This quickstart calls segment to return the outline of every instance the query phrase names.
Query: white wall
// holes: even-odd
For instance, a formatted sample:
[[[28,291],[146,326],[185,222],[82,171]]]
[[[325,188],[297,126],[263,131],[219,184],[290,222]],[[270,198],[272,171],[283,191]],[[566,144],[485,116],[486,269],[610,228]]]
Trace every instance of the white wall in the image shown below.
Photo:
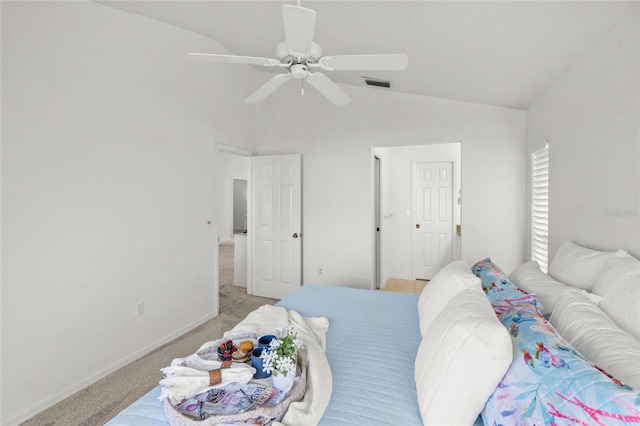
[[[344,108],[336,108],[311,88],[301,98],[299,84],[290,82],[257,107],[258,151],[262,154],[302,152],[303,186],[303,281],[309,283],[370,288],[373,268],[373,190],[371,148],[459,141],[462,145],[463,231],[462,259],[471,264],[489,255],[508,273],[525,259],[525,111],[398,93],[363,87],[341,86],[355,101]],[[259,72],[259,80],[264,81],[271,75]],[[317,275],[320,267],[324,274]]]
[[[564,241],[571,239],[588,246],[600,249],[629,249],[636,257],[640,254],[640,22],[637,3],[636,14],[629,16],[598,43],[531,106],[527,113],[527,143],[530,147],[548,138],[550,150],[550,259]]]
[[[453,161],[457,168],[454,172],[454,203],[460,191],[460,143],[455,143],[381,148],[375,149],[375,153],[381,160],[381,226],[380,234],[381,244],[381,258],[380,265],[381,287],[389,278],[412,279],[413,275],[412,267],[414,258],[412,251],[412,240],[415,229],[413,220],[414,216],[413,207],[414,195],[412,191],[413,177],[413,171],[412,166],[414,161]],[[460,237],[453,235],[453,253],[454,259],[459,258],[459,249]],[[454,224],[460,224],[459,207],[457,203],[453,213]]]
[[[253,149],[255,108],[228,101],[247,97],[256,78],[250,68],[211,67],[186,60],[186,52],[221,49],[217,43],[186,31],[89,2],[2,2],[2,314],[2,425],[14,425],[217,313],[214,261],[217,251],[215,227],[207,228],[206,221],[215,217],[215,141]],[[146,315],[136,318],[136,304],[144,302]]]

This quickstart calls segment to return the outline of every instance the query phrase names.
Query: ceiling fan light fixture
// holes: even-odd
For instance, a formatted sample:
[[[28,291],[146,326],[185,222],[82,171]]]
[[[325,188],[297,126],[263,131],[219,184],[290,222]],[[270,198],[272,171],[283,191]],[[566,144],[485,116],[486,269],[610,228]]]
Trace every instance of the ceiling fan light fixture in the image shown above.
[[[391,85],[389,80],[385,80],[374,78],[363,76],[362,77],[362,78],[367,85],[372,86],[388,88],[390,88]]]
[[[297,79],[302,79],[308,76],[309,72],[307,66],[303,64],[295,64],[290,67],[290,73],[292,78]]]

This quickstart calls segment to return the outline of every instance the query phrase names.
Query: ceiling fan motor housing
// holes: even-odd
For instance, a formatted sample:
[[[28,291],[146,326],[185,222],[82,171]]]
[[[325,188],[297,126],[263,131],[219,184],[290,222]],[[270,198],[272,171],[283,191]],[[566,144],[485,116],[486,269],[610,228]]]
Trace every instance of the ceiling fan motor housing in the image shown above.
[[[303,64],[295,64],[291,66],[290,71],[291,76],[295,79],[302,79],[306,77],[309,73],[307,66]]]
[[[322,49],[317,43],[313,42],[311,44],[311,48],[309,52],[305,54],[301,54],[293,52],[287,47],[286,42],[281,42],[276,46],[275,53],[276,58],[278,58],[282,64],[292,63],[293,64],[298,63],[311,64],[318,63],[320,57],[322,57]]]

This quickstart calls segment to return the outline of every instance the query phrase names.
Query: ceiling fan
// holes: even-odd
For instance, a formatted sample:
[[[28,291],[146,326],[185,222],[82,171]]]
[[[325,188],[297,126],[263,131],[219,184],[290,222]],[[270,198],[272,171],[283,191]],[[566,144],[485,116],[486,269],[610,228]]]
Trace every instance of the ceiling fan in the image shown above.
[[[405,70],[409,58],[404,54],[379,54],[322,56],[322,48],[313,41],[313,37],[316,15],[315,11],[300,6],[299,1],[297,6],[284,4],[282,8],[285,33],[285,41],[277,45],[275,55],[277,59],[241,56],[200,53],[188,53],[195,59],[210,62],[237,64],[258,65],[282,68],[285,72],[275,75],[246,99],[244,103],[257,103],[265,99],[286,82],[291,79],[306,81],[338,107],[343,106],[351,102],[351,98],[323,73],[316,71],[319,69],[324,71],[345,70]],[[304,95],[304,86],[301,91]]]

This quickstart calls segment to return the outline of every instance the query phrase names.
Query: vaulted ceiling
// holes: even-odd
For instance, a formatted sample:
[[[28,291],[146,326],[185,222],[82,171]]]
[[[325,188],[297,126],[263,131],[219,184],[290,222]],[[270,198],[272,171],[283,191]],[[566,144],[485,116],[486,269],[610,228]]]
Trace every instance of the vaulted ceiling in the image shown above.
[[[403,1],[377,1],[324,0],[301,2],[301,6],[315,10],[317,14],[314,41],[322,46],[324,55],[383,53],[407,53],[410,63],[405,71],[331,71],[326,73],[337,83],[364,86],[362,76],[391,80],[391,89],[373,88],[369,90],[389,90],[521,109],[525,109],[547,88],[628,14],[637,12],[635,2],[595,1]],[[281,4],[298,4],[294,1],[220,1],[194,0],[167,1],[161,0],[128,1],[111,0],[98,2],[108,6],[151,18],[201,34],[216,40],[235,55],[273,57],[275,46],[284,40]],[[203,66],[250,66],[244,65],[203,64]],[[271,71],[267,68],[255,67],[264,71]]]

